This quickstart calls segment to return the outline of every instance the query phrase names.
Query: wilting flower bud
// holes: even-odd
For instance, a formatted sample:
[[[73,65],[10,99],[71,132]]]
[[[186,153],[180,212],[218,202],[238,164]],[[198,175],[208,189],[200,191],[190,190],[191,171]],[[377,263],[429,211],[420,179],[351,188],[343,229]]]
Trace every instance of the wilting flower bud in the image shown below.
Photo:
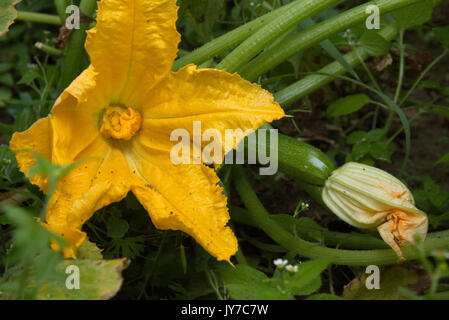
[[[364,229],[377,229],[384,241],[392,247],[401,259],[403,258],[400,248],[409,244],[414,244],[415,234],[423,241],[426,236],[428,225],[427,215],[415,207],[413,196],[404,184],[396,178],[384,171],[370,166],[357,163],[348,163],[333,172],[326,182],[322,195],[323,200],[330,210],[347,223],[353,226]]]

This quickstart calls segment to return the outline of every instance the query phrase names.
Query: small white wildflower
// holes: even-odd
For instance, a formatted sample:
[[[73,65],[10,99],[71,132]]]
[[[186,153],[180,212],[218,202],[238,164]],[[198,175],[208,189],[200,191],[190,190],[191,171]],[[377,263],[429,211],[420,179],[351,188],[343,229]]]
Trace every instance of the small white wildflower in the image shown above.
[[[439,257],[443,258],[447,260],[449,259],[449,251],[445,250],[436,250],[432,251],[432,256],[435,257]]]
[[[250,6],[254,6],[254,2],[250,2]]]
[[[286,268],[287,271],[292,272],[293,272],[293,273],[298,271],[298,267],[296,264],[295,266],[291,265],[287,265]]]
[[[285,267],[288,263],[288,260],[284,260],[279,258],[280,259],[276,259],[273,261],[274,265],[280,268],[281,268]]]

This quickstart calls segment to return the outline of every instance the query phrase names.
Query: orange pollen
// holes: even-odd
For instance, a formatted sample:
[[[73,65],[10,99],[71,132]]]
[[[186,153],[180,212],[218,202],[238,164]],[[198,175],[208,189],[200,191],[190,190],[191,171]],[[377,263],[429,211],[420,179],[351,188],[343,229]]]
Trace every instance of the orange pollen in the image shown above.
[[[100,129],[101,134],[106,138],[129,140],[140,130],[142,123],[142,119],[141,114],[137,111],[131,108],[124,109],[124,108],[112,106],[106,109],[103,118],[103,123]]]

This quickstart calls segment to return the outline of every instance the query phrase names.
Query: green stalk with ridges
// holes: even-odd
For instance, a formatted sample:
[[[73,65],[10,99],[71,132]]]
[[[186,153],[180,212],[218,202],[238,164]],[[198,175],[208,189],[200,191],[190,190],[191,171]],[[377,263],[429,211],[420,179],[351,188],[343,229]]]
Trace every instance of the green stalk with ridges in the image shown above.
[[[273,11],[264,15],[233,30],[205,44],[201,47],[183,56],[174,62],[173,69],[175,72],[184,66],[192,63],[197,65],[214,57],[239,44],[255,32],[281,15],[289,11],[298,2],[300,2],[304,0],[296,0]]]
[[[263,74],[275,67],[293,55],[314,45],[328,38],[334,34],[350,27],[361,23],[365,21],[369,15],[366,12],[367,7],[373,5],[377,6],[382,14],[419,2],[421,0],[378,0],[371,1],[337,15],[318,24],[310,28],[291,36],[288,40],[278,45],[268,49],[239,70],[240,75],[248,80],[253,81]]]
[[[260,29],[242,43],[223,60],[217,66],[218,69],[224,69],[231,73],[235,72],[245,65],[250,60],[254,57],[277,38],[279,37],[303,20],[320,12],[326,8],[331,6],[341,1],[342,0],[324,0],[320,1],[312,0],[298,1],[291,9],[280,16]]]
[[[322,74],[309,75],[298,81],[279,91],[274,95],[277,102],[284,107],[288,107],[295,102],[317,90],[327,84],[335,80],[335,77],[322,75],[323,74],[342,75],[348,72],[339,62],[335,61],[324,67],[317,72]],[[361,63],[360,59],[365,60],[371,56],[369,54],[362,46],[343,56],[344,58],[351,67],[354,67]],[[388,41],[391,41],[397,35],[398,31],[397,27],[393,24],[382,29],[379,34]]]

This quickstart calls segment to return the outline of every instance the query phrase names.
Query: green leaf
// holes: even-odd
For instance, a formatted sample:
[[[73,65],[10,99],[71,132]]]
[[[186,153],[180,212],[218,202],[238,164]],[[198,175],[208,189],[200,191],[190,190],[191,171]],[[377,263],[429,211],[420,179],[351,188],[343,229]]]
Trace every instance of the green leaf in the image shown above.
[[[13,183],[21,179],[21,175],[17,167],[17,164],[14,152],[11,151],[8,146],[4,145],[0,145],[0,171],[4,178]]]
[[[33,110],[29,107],[25,107],[20,113],[17,117],[14,123],[14,131],[16,131],[20,132],[25,130],[29,128],[36,120],[36,116]]]
[[[0,84],[11,87],[14,83],[14,81],[12,75],[9,73],[2,73],[4,74],[0,74]]]
[[[449,153],[448,153],[445,155],[440,159],[436,162],[436,164],[447,163],[449,163]]]
[[[449,201],[449,193],[442,189],[440,187],[432,178],[428,177],[426,177],[424,181],[424,189],[427,195],[428,200],[429,200],[434,207],[440,210],[442,210],[446,205]]]
[[[184,0],[183,4],[187,10],[186,14],[186,18],[188,22],[192,25],[196,32],[206,41],[212,40],[213,36],[213,28],[217,21],[220,17],[224,3],[224,0]]]
[[[18,84],[28,84],[32,83],[35,79],[39,77],[39,73],[38,69],[34,67],[28,70],[27,71],[17,83]]]
[[[431,19],[434,7],[438,1],[432,0],[426,0],[411,5],[404,8],[400,8],[390,13],[396,21],[399,28],[404,30],[421,25],[425,23]]]
[[[105,256],[109,257],[122,256],[130,259],[134,259],[135,257],[140,256],[145,248],[145,236],[141,235],[141,236],[121,238],[113,238],[106,250]]]
[[[435,36],[445,47],[449,48],[449,26],[444,26],[446,27],[435,28],[433,29]]]
[[[221,272],[221,277],[232,298],[238,300],[275,300],[294,299],[290,294],[281,292],[277,286],[277,282],[269,278],[262,272],[245,265],[238,265],[234,268],[230,267]]]
[[[5,106],[5,101],[11,99],[12,95],[12,91],[8,88],[0,87],[0,107]]]
[[[363,107],[370,102],[371,99],[365,94],[355,94],[339,99],[330,105],[327,110],[327,115],[330,117],[334,117],[351,114],[359,110]]]
[[[370,143],[362,142],[358,142],[360,143],[355,144],[352,151],[352,154],[351,154],[354,161],[357,161],[361,159],[370,152],[371,145]]]
[[[17,17],[17,12],[14,6],[22,0],[0,0],[0,36],[1,36],[7,32],[9,27]]]
[[[108,220],[107,227],[107,233],[109,237],[114,238],[121,238],[125,236],[129,229],[129,225],[127,221],[123,219],[115,217],[112,217],[112,218]]]
[[[367,142],[376,142],[383,138],[386,134],[385,130],[383,129],[375,129],[370,131],[369,131],[364,138]]]
[[[79,268],[80,282],[80,289],[68,290],[64,282],[55,281],[43,285],[38,292],[38,299],[47,300],[106,300],[114,297],[121,287],[123,280],[121,273],[128,265],[128,260],[124,257],[123,259],[107,260],[67,260],[59,265],[59,269],[65,271],[68,266],[74,265]]]
[[[391,47],[391,43],[389,42],[375,31],[366,31],[360,39],[360,44],[369,55],[373,56],[377,56],[384,55],[388,53]]]
[[[373,145],[372,143],[370,150],[370,154],[374,159],[390,163],[391,161],[389,149],[387,144],[383,143],[374,143]]]
[[[13,63],[3,62],[5,63],[0,63],[0,73],[3,73],[9,71],[14,65]]]
[[[449,107],[445,106],[433,105],[426,105],[426,107],[428,107],[430,112],[443,116],[449,118]]]
[[[97,247],[96,244],[86,239],[82,245],[81,246],[77,251],[77,259],[84,260],[99,260],[103,258],[102,251],[102,250]]]
[[[363,140],[366,135],[368,133],[364,131],[353,131],[352,133],[348,135],[346,139],[346,143],[353,145]]]
[[[437,228],[441,226],[447,226],[449,222],[449,212],[447,212],[440,215],[429,214],[429,222],[433,228]]]
[[[38,285],[46,282],[59,280],[63,279],[63,272],[56,270],[57,266],[63,259],[62,253],[54,251],[50,247],[51,240],[55,240],[59,245],[63,245],[64,241],[51,233],[40,224],[33,216],[30,212],[22,208],[13,206],[3,206],[7,220],[14,228],[13,235],[13,243],[12,250],[5,256],[8,265],[7,269],[0,279],[0,299],[32,299],[36,297]]]
[[[105,260],[102,258],[101,251],[95,244],[86,240],[77,252],[78,259],[75,260],[69,259],[57,262],[57,265],[50,264],[51,268],[47,267],[47,271],[52,276],[45,278],[43,282],[37,276],[38,265],[33,265],[30,269],[25,283],[27,291],[36,291],[34,298],[40,300],[103,300],[112,298],[117,293],[121,286],[123,281],[121,273],[130,264],[126,258],[110,260]],[[18,290],[23,282],[23,265],[17,264],[8,274],[7,280],[2,282],[0,277],[0,299],[15,299],[18,294]],[[54,251],[49,248],[49,237],[43,238],[36,234],[32,235],[25,233],[22,226],[19,236],[19,240],[27,243],[28,247],[33,247],[29,243],[30,236],[33,236],[33,241],[40,239],[45,240],[45,248],[40,249],[39,252],[45,252],[46,249],[51,255],[59,255],[60,253]],[[40,232],[49,232],[38,224],[36,220],[31,217],[21,216],[17,210],[12,211],[8,209],[12,212],[9,218],[14,218],[18,224],[28,224],[32,221],[33,228],[39,228]],[[79,289],[68,289],[66,285],[67,278],[74,273],[67,268],[70,266],[75,266],[79,268]],[[49,259],[44,256],[43,262],[46,267],[51,263]]]
[[[319,277],[322,271],[326,268],[330,261],[324,260],[312,260],[298,265],[298,270],[293,276],[291,280],[286,284],[286,288],[291,292],[296,295],[303,295],[310,294],[318,290],[321,284],[320,278]],[[316,279],[320,280],[317,284]],[[311,288],[313,288],[311,291],[310,293]]]
[[[419,281],[420,275],[417,270],[397,265],[385,269],[381,269],[380,276],[380,289],[375,289],[371,290],[367,289],[366,284],[367,277],[371,275],[365,273],[365,270],[357,277],[346,286],[343,295],[344,299],[349,300],[396,300],[402,298],[399,292],[399,288],[402,287],[417,284]]]
[[[324,294],[318,294],[307,297],[305,300],[344,300],[342,297],[330,294],[322,293]]]
[[[358,161],[359,163],[364,164],[369,166],[373,166],[375,165],[375,161],[370,157],[368,156],[367,156],[360,158]]]

